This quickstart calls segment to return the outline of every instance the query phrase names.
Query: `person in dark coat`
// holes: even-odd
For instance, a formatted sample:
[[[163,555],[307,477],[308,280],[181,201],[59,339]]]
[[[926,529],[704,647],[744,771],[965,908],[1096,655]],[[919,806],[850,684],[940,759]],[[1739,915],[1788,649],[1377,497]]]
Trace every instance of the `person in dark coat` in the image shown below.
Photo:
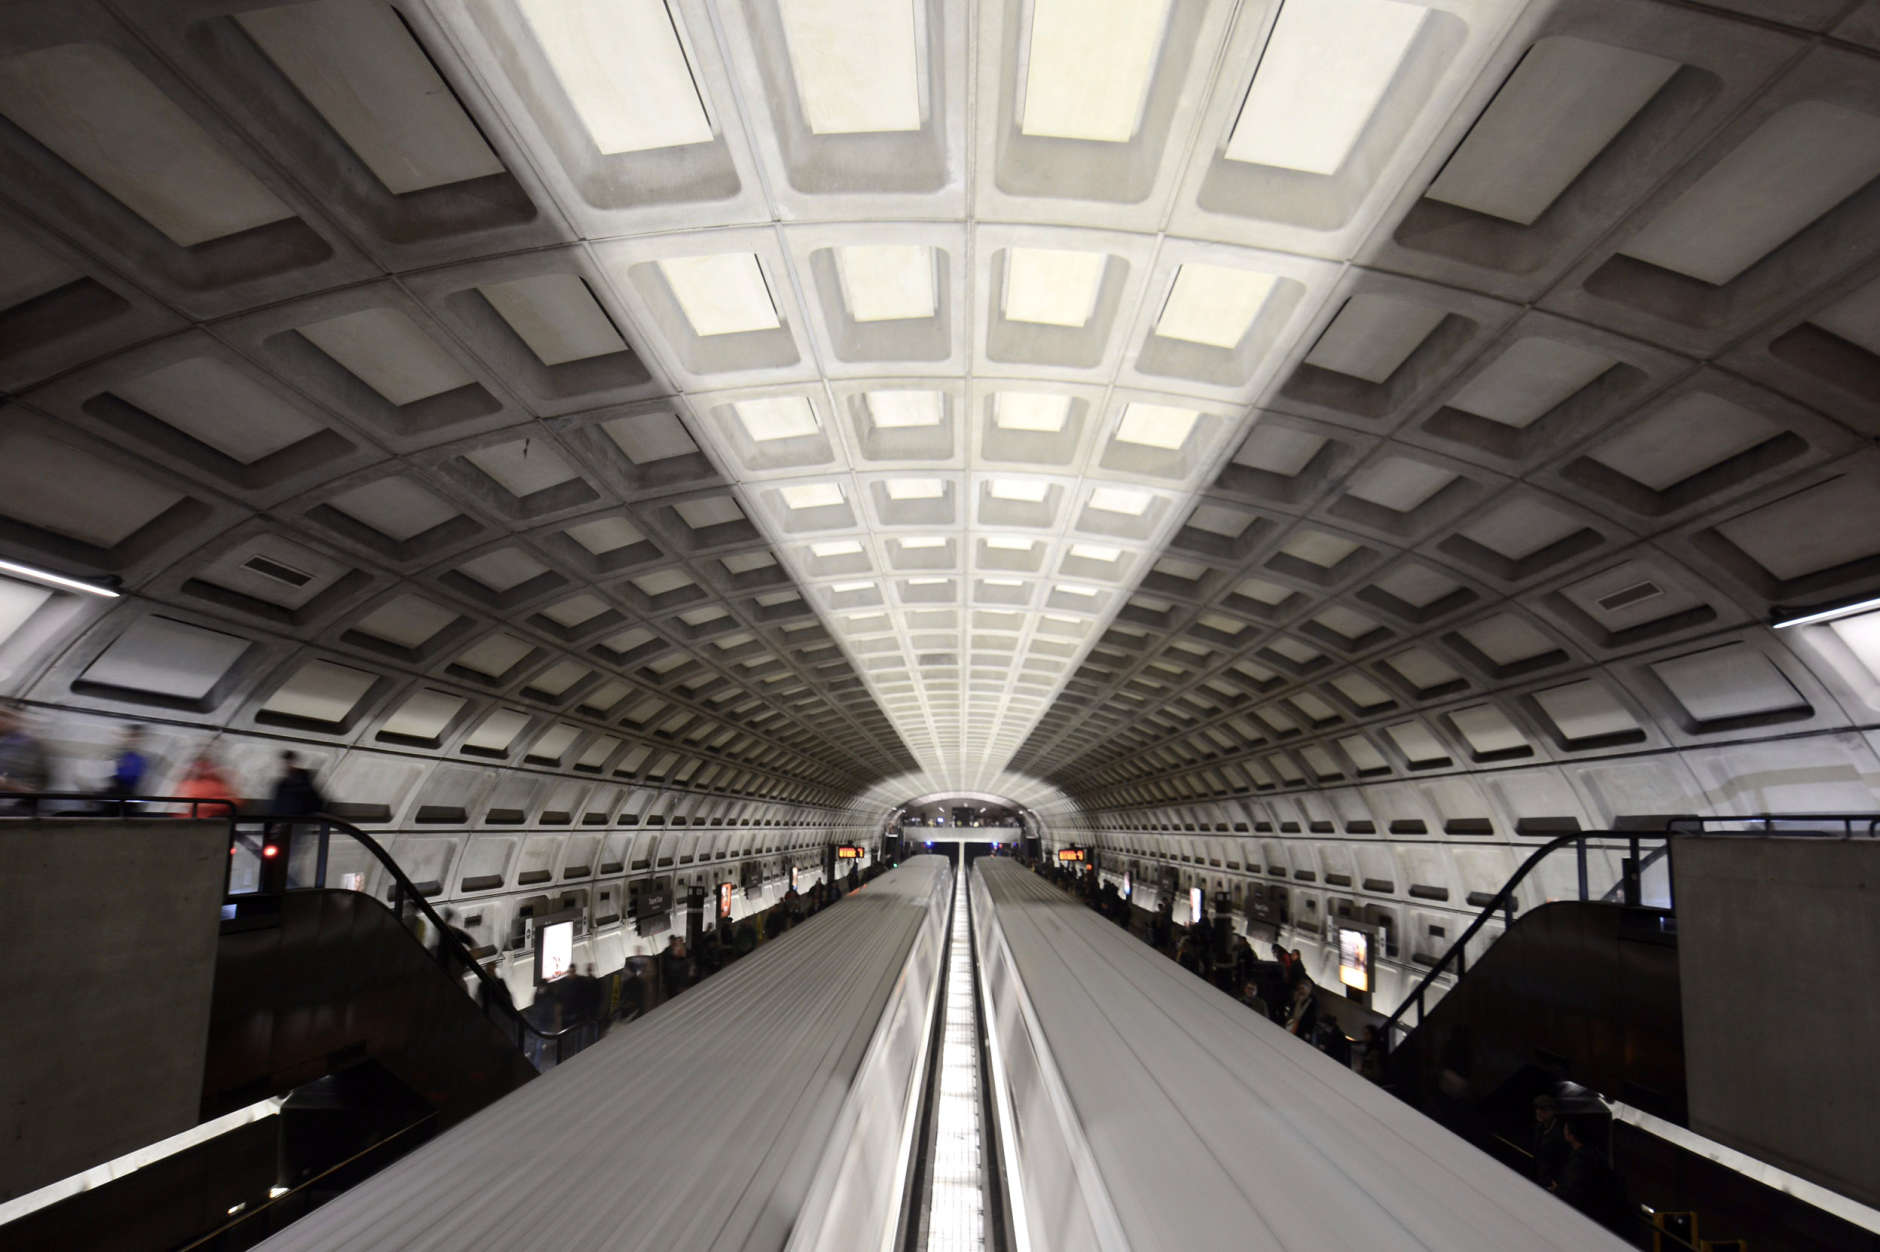
[[[1635,1234],[1632,1210],[1627,1200],[1624,1182],[1607,1161],[1605,1153],[1587,1140],[1591,1126],[1569,1118],[1562,1126],[1562,1134],[1569,1151],[1561,1169],[1556,1194],[1591,1219],[1628,1238]]]
[[[280,754],[282,770],[275,783],[270,798],[269,815],[289,817],[311,816],[320,812],[325,807],[325,801],[310,771],[300,766],[298,755],[290,749]]]
[[[1533,1177],[1538,1184],[1550,1190],[1556,1188],[1571,1149],[1565,1138],[1565,1124],[1558,1114],[1557,1100],[1551,1095],[1543,1094],[1533,1099],[1534,1126],[1531,1139]]]
[[[1311,1041],[1318,1021],[1318,1007],[1314,984],[1308,979],[1302,978],[1294,984],[1290,1011],[1286,1024],[1287,1030],[1303,1039]]]

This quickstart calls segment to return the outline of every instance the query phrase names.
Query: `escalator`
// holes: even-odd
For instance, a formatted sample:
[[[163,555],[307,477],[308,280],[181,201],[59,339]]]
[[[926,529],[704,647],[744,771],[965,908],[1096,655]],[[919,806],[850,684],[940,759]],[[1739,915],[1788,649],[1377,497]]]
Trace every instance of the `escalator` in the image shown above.
[[[1588,1127],[1630,1194],[1630,1212],[1613,1229],[1637,1246],[1669,1249],[1757,1247],[1758,1252],[1829,1252],[1840,1249],[1880,1250],[1880,1236],[1796,1194],[1801,1189],[1753,1167],[1729,1168],[1691,1129],[1692,1094],[1687,1079],[1683,985],[1675,899],[1650,908],[1640,903],[1639,872],[1671,852],[1669,832],[1644,856],[1637,834],[1591,833],[1557,839],[1531,856],[1378,1030],[1395,1043],[1384,1064],[1384,1083],[1394,1093],[1518,1171],[1531,1174],[1536,1096],[1553,1097],[1562,1115]],[[1516,916],[1517,889],[1549,856],[1579,856],[1580,898],[1544,903]],[[1620,881],[1602,895],[1587,886],[1587,845],[1601,839],[1630,842]],[[1433,1004],[1439,976],[1454,980]],[[1690,838],[1754,832],[1692,831]],[[1784,834],[1840,833],[1793,828]]]
[[[446,1126],[461,1120],[534,1076],[534,1069],[516,1045],[388,908],[363,893],[319,888],[284,892],[273,924],[224,929],[218,949],[204,1076],[202,1117],[206,1120],[270,1095],[282,1094],[354,1064],[371,1060],[415,1092]]]
[[[1434,1113],[1515,1103],[1522,1115],[1543,1082],[1575,1082],[1682,1125],[1685,1119],[1685,1083],[1678,956],[1675,931],[1667,912],[1593,901],[1547,903],[1518,918],[1392,1052],[1387,1072],[1390,1084],[1409,1101]]]
[[[227,865],[170,853],[211,823],[102,823],[92,836],[122,844],[124,856],[139,846],[164,848],[155,871],[115,900],[116,907],[141,911],[188,898],[215,934],[186,957],[154,948],[112,952],[98,962],[106,982],[77,977],[56,985],[42,1006],[55,1019],[98,1024],[113,1039],[154,1031],[142,1055],[180,1059],[144,1089],[190,1095],[189,1077],[201,1074],[195,1124],[184,1112],[132,1155],[103,1164],[72,1193],[32,1208],[0,1228],[0,1243],[10,1249],[197,1249],[231,1252],[248,1247],[428,1139],[514,1090],[590,1037],[583,1027],[548,1033],[530,1023],[377,842],[343,822],[306,822],[294,842],[316,841],[322,867],[331,841],[345,838],[375,865],[386,899],[311,882],[289,886],[284,873],[230,894]],[[277,826],[260,819],[206,832],[234,855],[250,845],[283,870],[288,860]],[[167,1015],[127,1016],[126,987],[153,982],[199,988]],[[56,856],[87,843],[73,822],[45,845]],[[19,823],[6,832],[23,845],[33,828]],[[84,1096],[76,1091],[65,1102],[80,1109]],[[219,926],[210,901],[222,898]],[[428,948],[419,930],[440,937]]]

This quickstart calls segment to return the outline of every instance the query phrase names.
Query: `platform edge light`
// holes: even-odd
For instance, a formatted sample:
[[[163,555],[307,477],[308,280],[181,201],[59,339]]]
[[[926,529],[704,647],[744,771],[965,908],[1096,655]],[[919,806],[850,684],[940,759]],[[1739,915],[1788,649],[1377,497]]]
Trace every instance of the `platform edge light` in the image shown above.
[[[112,589],[9,560],[0,559],[0,573],[28,579],[52,586],[107,598],[119,598],[120,593]]]
[[[1870,596],[1863,599],[1828,608],[1806,610],[1786,617],[1778,609],[1771,624],[1773,629],[1784,629],[1827,622],[1873,610],[1880,609],[1880,596]]]

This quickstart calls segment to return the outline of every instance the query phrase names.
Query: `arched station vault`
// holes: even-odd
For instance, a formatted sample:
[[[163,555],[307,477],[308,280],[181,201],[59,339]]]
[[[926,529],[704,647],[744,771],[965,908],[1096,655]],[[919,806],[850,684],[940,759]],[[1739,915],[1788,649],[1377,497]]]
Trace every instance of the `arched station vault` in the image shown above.
[[[0,683],[40,707],[63,751],[102,754],[115,720],[160,722],[166,770],[212,732],[254,777],[283,738],[303,744],[362,816],[415,836],[420,813],[464,810],[455,832],[668,814],[712,823],[871,824],[907,794],[953,789],[1007,793],[1067,827],[1372,838],[1381,857],[1434,858],[1473,890],[1528,832],[1671,811],[1873,806],[1880,642],[1869,618],[1771,633],[1773,606],[1844,601],[1880,587],[1880,14],[1872,0],[1431,0],[933,0],[436,0],[80,0],[13,7],[0,23],[0,387],[0,556],[44,569],[123,580],[113,603],[0,583]]]

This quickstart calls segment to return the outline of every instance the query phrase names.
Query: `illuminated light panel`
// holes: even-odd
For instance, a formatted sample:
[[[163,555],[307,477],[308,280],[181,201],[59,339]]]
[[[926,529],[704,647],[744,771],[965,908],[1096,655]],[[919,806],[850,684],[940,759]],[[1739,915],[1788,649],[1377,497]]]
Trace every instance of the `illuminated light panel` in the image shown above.
[[[1167,23],[1170,0],[1033,0],[1020,130],[1027,135],[1106,142],[1127,142],[1137,134]]]
[[[1067,423],[1072,401],[1068,395],[1037,392],[1001,392],[995,394],[993,402],[993,422],[1000,429],[1059,434]]]
[[[847,593],[874,588],[875,584],[871,581],[849,581],[832,584],[831,589],[838,593]]]
[[[750,251],[664,259],[658,262],[659,269],[695,333],[703,337],[778,329],[781,323],[757,257]]]
[[[915,537],[903,539],[898,541],[901,548],[911,550],[931,549],[944,548],[949,541],[943,537]]]
[[[782,0],[779,4],[788,55],[804,117],[811,131],[818,134],[918,131],[921,121],[916,5],[906,0]]]
[[[1329,176],[1342,168],[1428,15],[1425,8],[1392,0],[1315,0],[1311,3],[1286,3],[1282,8],[1224,152],[1228,160]]]
[[[1153,332],[1158,336],[1227,349],[1237,347],[1264,307],[1278,279],[1273,275],[1231,267],[1197,263],[1182,264]]]
[[[1050,488],[1048,481],[1037,479],[1008,478],[994,478],[987,485],[988,494],[996,499],[1032,503],[1042,503],[1047,499]]]
[[[1121,549],[1112,546],[1084,543],[1074,543],[1069,550],[1070,555],[1077,558],[1107,563],[1117,561],[1121,555]]]
[[[886,429],[933,427],[941,424],[944,406],[942,394],[937,391],[915,390],[882,390],[866,392],[865,398],[868,412],[876,427]]]
[[[937,478],[897,478],[888,480],[885,486],[886,494],[893,500],[939,499],[945,495],[945,482]]]
[[[672,18],[663,0],[518,0],[519,9],[599,152],[610,155],[705,143],[715,137]]]
[[[989,549],[1030,552],[1036,546],[1036,541],[1032,539],[1013,536],[991,536],[983,540]]]
[[[851,245],[833,249],[838,284],[850,319],[858,323],[930,319],[937,314],[934,249],[920,245]]]
[[[1194,410],[1152,404],[1131,402],[1127,405],[1114,437],[1117,441],[1168,450],[1179,450],[1185,445],[1200,415]]]
[[[1080,597],[1093,598],[1099,594],[1099,589],[1081,584],[1060,583],[1056,586],[1055,590]]]
[[[854,540],[836,540],[814,543],[809,546],[814,556],[828,558],[859,554],[864,550],[862,544]]]
[[[1116,487],[1098,487],[1092,493],[1089,504],[1091,508],[1133,516],[1140,516],[1146,512],[1153,498],[1148,492]]]
[[[780,494],[787,507],[793,510],[803,510],[842,505],[845,501],[840,488],[830,483],[789,484],[781,489]]]
[[[799,396],[780,396],[733,402],[733,411],[752,440],[762,442],[815,435],[821,431],[813,410],[807,398]]]
[[[1077,250],[1013,247],[1006,251],[1002,300],[1003,316],[1012,321],[1080,328],[1088,323],[1096,307],[1108,258],[1106,254]]]

